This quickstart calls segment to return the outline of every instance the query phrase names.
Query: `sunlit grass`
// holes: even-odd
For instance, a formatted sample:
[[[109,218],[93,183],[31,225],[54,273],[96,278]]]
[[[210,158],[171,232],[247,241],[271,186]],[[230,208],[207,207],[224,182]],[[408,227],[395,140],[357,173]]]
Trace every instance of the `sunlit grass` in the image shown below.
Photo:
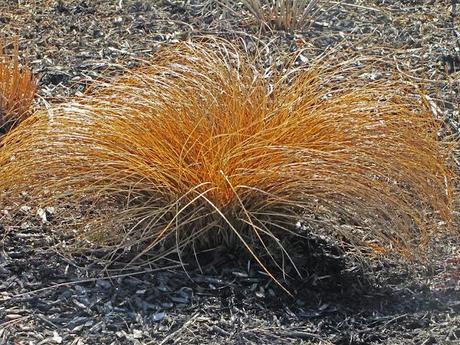
[[[11,44],[14,46],[13,51],[8,55],[4,50],[5,40],[0,40],[0,136],[5,132],[27,116],[37,89],[37,83],[30,70],[26,67],[20,67],[19,60],[18,44],[17,40]]]
[[[408,255],[417,253],[433,234],[447,231],[451,222],[454,174],[448,166],[449,145],[440,141],[437,136],[439,125],[409,85],[390,75],[375,81],[366,77],[367,69],[353,60],[332,66],[319,60],[308,68],[301,68],[284,75],[273,72],[271,78],[263,77],[241,52],[228,43],[209,42],[205,43],[180,43],[161,50],[147,67],[132,71],[105,85],[99,84],[93,95],[53,108],[51,113],[39,112],[26,120],[6,138],[0,156],[0,189],[15,193],[27,191],[32,199],[41,204],[57,203],[64,196],[73,202],[111,200],[119,211],[100,219],[102,225],[80,233],[86,239],[96,239],[110,245],[138,248],[138,256],[177,249],[240,245],[251,253],[263,267],[271,260],[282,270],[291,260],[284,239],[293,235],[300,242],[309,232],[320,230],[335,238],[347,248],[366,254],[397,253]],[[112,224],[126,224],[125,231],[116,231]],[[297,222],[304,223],[308,231],[300,233]]]

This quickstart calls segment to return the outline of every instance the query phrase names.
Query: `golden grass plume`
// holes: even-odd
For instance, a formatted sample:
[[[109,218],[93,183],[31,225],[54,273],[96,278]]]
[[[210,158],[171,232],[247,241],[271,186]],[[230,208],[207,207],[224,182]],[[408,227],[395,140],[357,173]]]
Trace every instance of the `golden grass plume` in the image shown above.
[[[263,75],[247,57],[230,44],[215,42],[181,43],[162,49],[148,66],[126,74],[94,91],[93,95],[54,107],[51,112],[39,112],[26,120],[6,138],[0,156],[0,190],[16,193],[27,190],[33,199],[46,205],[64,196],[76,202],[84,200],[112,200],[121,205],[121,211],[105,221],[129,224],[125,231],[117,233],[109,227],[88,237],[111,244],[127,246],[141,245],[140,255],[160,249],[165,243],[180,250],[193,244],[210,247],[221,244],[231,245],[238,243],[257,257],[265,250],[281,268],[290,258],[284,239],[293,234],[299,241],[311,231],[323,231],[352,249],[413,253],[434,234],[448,229],[452,214],[455,173],[448,167],[449,146],[438,139],[439,124],[410,86],[394,76],[369,77],[369,69],[357,60],[331,66],[320,60],[308,67],[285,74],[273,72],[271,76]],[[299,221],[306,226],[295,227]]]
[[[30,70],[26,67],[21,67],[19,61],[19,45],[17,39],[12,42],[13,48],[12,54],[7,54],[4,48],[6,39],[0,39],[0,134],[7,131],[27,116],[37,89],[37,83]]]

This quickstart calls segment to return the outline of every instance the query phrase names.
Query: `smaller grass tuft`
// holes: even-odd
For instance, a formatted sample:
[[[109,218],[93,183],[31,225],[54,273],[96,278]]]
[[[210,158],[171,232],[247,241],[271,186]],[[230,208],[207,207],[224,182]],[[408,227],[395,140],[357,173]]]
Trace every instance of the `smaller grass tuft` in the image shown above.
[[[37,82],[28,68],[20,65],[19,60],[19,46],[17,38],[9,44],[3,43],[7,41],[3,39],[0,42],[0,136],[8,131],[27,116],[37,89]],[[11,53],[6,53],[6,46],[13,46]]]
[[[247,0],[243,0],[242,3],[261,24],[272,29],[289,31],[300,30],[305,28],[316,12],[316,7],[320,0]]]

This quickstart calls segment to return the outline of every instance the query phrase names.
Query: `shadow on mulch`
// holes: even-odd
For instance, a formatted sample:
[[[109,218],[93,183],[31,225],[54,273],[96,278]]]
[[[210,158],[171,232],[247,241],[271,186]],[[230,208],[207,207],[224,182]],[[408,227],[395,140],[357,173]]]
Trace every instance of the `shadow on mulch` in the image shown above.
[[[365,266],[344,256],[334,248],[314,239],[307,244],[308,255],[298,257],[297,262],[304,279],[286,278],[283,282],[293,297],[289,296],[242,251],[217,249],[200,254],[197,265],[195,256],[182,257],[186,272],[173,258],[157,264],[132,266],[128,269],[119,263],[107,267],[102,254],[64,256],[49,248],[63,240],[46,228],[30,224],[8,232],[3,229],[3,245],[0,260],[0,326],[0,343],[11,344],[15,341],[52,342],[83,344],[90,342],[104,344],[246,344],[452,344],[460,337],[460,329],[457,322],[460,309],[460,292],[452,290],[435,291],[429,287],[430,273],[424,268],[416,269],[381,261]]]

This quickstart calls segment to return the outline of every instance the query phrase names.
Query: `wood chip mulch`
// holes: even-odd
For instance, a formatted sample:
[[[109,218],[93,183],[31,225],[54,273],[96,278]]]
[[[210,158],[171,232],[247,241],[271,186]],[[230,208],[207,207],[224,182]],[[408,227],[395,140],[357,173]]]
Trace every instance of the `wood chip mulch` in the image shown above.
[[[440,254],[434,253],[430,264],[412,267],[384,262],[375,262],[364,268],[349,260],[331,261],[321,266],[322,256],[305,280],[288,282],[294,297],[289,297],[248,259],[233,253],[216,253],[210,264],[184,272],[177,262],[166,262],[158,266],[131,267],[129,271],[107,269],[102,259],[86,255],[65,255],[57,249],[65,245],[66,237],[52,229],[61,221],[52,208],[39,212],[23,207],[21,215],[12,216],[13,205],[0,205],[0,344],[331,344],[370,344],[407,345],[460,344],[460,247],[456,239],[445,240]],[[199,36],[216,35],[259,48],[270,41],[265,56],[267,64],[275,64],[299,49],[305,49],[304,64],[312,57],[334,48],[338,59],[351,50],[392,59],[427,88],[427,93],[454,136],[459,134],[460,36],[460,5],[454,0],[350,0],[326,6],[317,16],[307,31],[294,33],[262,31],[238,4],[231,11],[210,0],[119,0],[115,1],[95,0],[9,0],[0,2],[0,31],[2,35],[19,34],[22,57],[40,79],[38,107],[80,95],[96,79],[121,73],[140,64],[164,44]]]

